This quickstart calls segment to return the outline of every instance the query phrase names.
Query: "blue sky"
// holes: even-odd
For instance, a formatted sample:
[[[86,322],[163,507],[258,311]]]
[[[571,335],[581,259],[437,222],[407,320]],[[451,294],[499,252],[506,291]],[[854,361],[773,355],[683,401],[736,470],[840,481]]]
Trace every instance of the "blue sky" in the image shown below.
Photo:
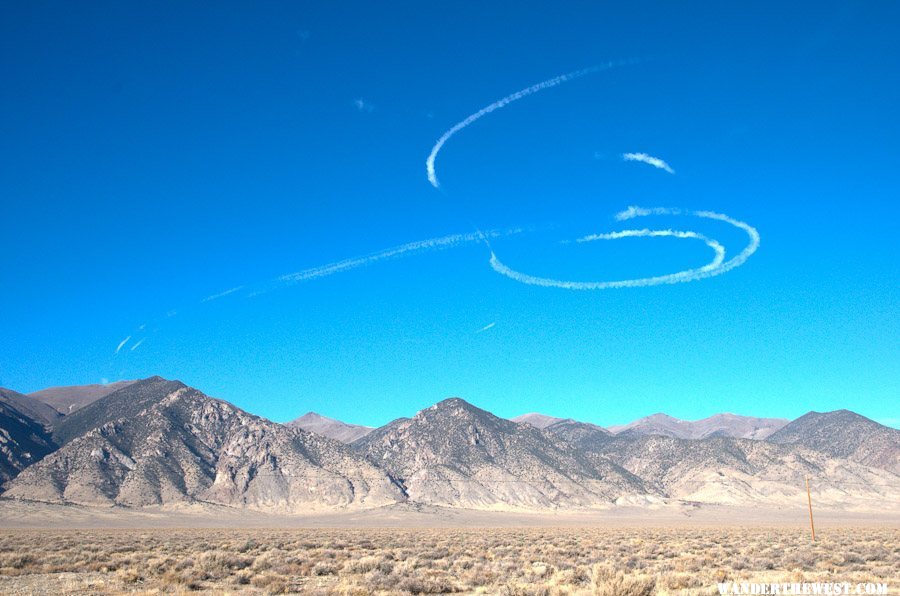
[[[889,2],[698,4],[687,10],[658,3],[272,3],[4,3],[0,20],[0,220],[0,384],[20,391],[161,374],[277,421],[311,410],[357,423],[381,424],[455,394],[505,417],[535,411],[610,425],[659,411],[692,420],[721,411],[792,418],[811,410],[846,408],[897,426],[900,378],[896,226],[899,214],[900,4]],[[613,216],[631,205],[715,211],[757,228],[762,244],[744,265],[716,277],[672,285],[578,292],[523,284],[497,273],[489,265],[491,249],[509,266],[535,276],[581,281],[643,278],[703,266],[714,254],[696,239],[637,238],[587,243],[565,242],[587,235],[638,227],[691,230],[719,241],[730,259],[747,245],[747,235],[726,224],[687,216],[659,216],[619,222]],[[557,75],[613,60],[629,63],[542,91],[485,116],[448,140],[436,160],[441,191],[427,183],[424,163],[434,143],[451,126],[497,99]],[[437,250],[414,251],[294,284],[276,282],[280,276],[435,237],[517,228],[523,232]],[[621,158],[625,152],[645,152],[669,163],[676,174]],[[203,299],[241,285],[243,289],[209,302]]]

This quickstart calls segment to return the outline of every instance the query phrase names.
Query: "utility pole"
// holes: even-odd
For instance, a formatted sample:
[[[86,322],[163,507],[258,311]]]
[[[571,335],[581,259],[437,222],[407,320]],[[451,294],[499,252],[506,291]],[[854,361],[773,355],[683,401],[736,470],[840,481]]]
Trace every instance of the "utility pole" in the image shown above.
[[[812,541],[815,542],[815,530],[813,521],[813,517],[811,501],[811,497],[809,480],[809,476],[807,474],[806,479],[806,484],[808,500],[809,515],[810,521]]]

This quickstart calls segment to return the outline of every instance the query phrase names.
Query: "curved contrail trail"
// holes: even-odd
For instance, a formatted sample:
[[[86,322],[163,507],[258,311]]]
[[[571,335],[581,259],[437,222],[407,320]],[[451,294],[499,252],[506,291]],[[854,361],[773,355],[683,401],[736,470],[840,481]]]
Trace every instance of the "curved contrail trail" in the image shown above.
[[[365,266],[377,262],[411,256],[418,253],[448,249],[467,244],[487,242],[488,238],[498,238],[517,234],[527,231],[520,228],[510,228],[502,230],[492,230],[453,234],[411,242],[365,255],[346,259],[282,275],[275,279],[263,284],[237,286],[202,299],[199,304],[205,304],[211,301],[237,294],[240,290],[248,290],[247,297],[258,295],[269,291],[275,288],[325,277]],[[133,338],[129,335],[118,344],[115,353],[119,354],[127,343]],[[137,349],[143,342],[143,338],[129,348],[131,352]],[[143,323],[136,331],[141,331],[147,326]]]
[[[671,208],[644,208],[632,206],[616,215],[617,222],[652,215],[688,215],[727,223],[745,232],[750,240],[743,250],[730,260],[725,260],[725,248],[717,241],[695,231],[633,229],[589,235],[575,240],[579,243],[635,237],[670,237],[703,241],[715,253],[713,258],[707,265],[660,276],[622,280],[581,282],[539,277],[513,270],[502,262],[491,249],[490,264],[495,271],[516,281],[532,285],[578,290],[588,290],[650,286],[688,282],[720,275],[742,265],[759,247],[760,235],[754,227],[726,215],[710,211],[685,212]],[[352,258],[280,276],[273,282],[278,285],[296,283],[328,276],[376,262],[400,257],[424,251],[445,249],[471,242],[483,242],[490,248],[488,239],[515,234],[525,231],[521,229],[482,232],[476,228],[476,233],[456,234],[409,243],[366,255]],[[636,61],[626,60],[598,65],[564,74],[533,85],[503,98],[481,109],[454,125],[437,140],[426,160],[427,181],[436,189],[440,187],[435,168],[436,157],[448,140],[455,134],[481,118],[519,99],[583,76]],[[628,161],[640,161],[674,174],[674,170],[662,159],[642,153],[625,153],[622,158]],[[237,293],[246,286],[238,286],[207,297],[202,302],[207,302]],[[133,336],[128,335],[117,346],[114,353],[119,354]],[[496,323],[490,323],[475,333],[491,329]],[[132,352],[144,342],[142,338],[130,348]],[[146,325],[141,325],[138,330],[143,330]]]
[[[597,234],[580,238],[576,242],[584,242],[600,240],[615,240],[627,237],[670,237],[701,240],[714,251],[715,255],[712,261],[704,266],[659,276],[620,280],[587,282],[562,280],[535,276],[514,270],[503,263],[491,248],[490,253],[490,265],[497,272],[519,282],[532,285],[578,290],[594,290],[631,287],[642,287],[689,282],[723,274],[743,264],[759,247],[761,237],[755,228],[746,223],[712,211],[695,211],[686,213],[701,218],[722,221],[744,231],[748,236],[749,242],[738,255],[729,260],[725,261],[725,248],[715,240],[693,231],[660,230],[639,229]],[[540,91],[595,72],[611,68],[622,63],[609,62],[604,64],[564,74],[531,86],[500,99],[470,115],[450,128],[437,140],[426,160],[426,171],[428,180],[434,188],[440,189],[435,167],[436,157],[447,141],[455,134],[484,116],[515,101]],[[669,208],[658,208],[646,209],[633,206],[616,215],[616,220],[621,221],[648,215],[681,215],[682,210]],[[674,174],[674,169],[662,159],[643,153],[623,153],[623,159],[627,161],[639,161]]]
[[[495,271],[516,281],[530,285],[561,288],[571,290],[596,290],[633,287],[645,287],[694,281],[723,274],[743,264],[758,248],[760,241],[759,232],[750,225],[725,215],[707,211],[697,211],[689,213],[697,217],[722,221],[740,229],[747,233],[749,240],[745,248],[736,256],[725,262],[725,249],[720,243],[701,234],[691,231],[636,229],[592,235],[578,239],[577,242],[586,242],[600,240],[615,240],[628,237],[670,237],[701,240],[716,253],[711,262],[701,267],[659,276],[611,281],[570,281],[535,276],[517,271],[502,263],[495,253],[491,252],[490,265]],[[623,220],[650,215],[681,215],[681,210],[664,208],[644,209],[631,206],[628,210],[617,215],[617,219]]]
[[[623,160],[644,163],[665,171],[670,174],[675,174],[674,169],[665,161],[661,159],[642,152],[633,152],[622,154]]]
[[[627,63],[627,61],[615,62],[611,61],[602,65],[597,65],[558,76],[533,85],[505,97],[479,110],[453,126],[440,137],[433,147],[426,161],[426,169],[428,181],[436,188],[440,187],[435,170],[435,160],[442,147],[453,135],[482,117],[517,100],[577,78]]]
[[[129,335],[123,339],[117,346],[115,352],[117,354],[118,354],[131,338],[133,336]]]

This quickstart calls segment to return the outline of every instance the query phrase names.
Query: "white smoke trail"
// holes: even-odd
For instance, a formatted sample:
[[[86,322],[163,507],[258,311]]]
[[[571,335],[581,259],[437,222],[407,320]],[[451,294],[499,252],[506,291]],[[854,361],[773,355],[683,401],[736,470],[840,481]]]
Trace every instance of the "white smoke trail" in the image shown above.
[[[479,242],[486,244],[491,251],[490,265],[495,271],[522,283],[541,286],[583,290],[629,287],[640,287],[688,282],[722,274],[743,264],[758,248],[760,240],[757,230],[748,224],[711,211],[695,211],[693,216],[725,222],[744,231],[750,240],[746,247],[734,258],[725,262],[725,249],[720,243],[696,232],[671,230],[625,230],[582,237],[575,242],[619,239],[629,237],[670,237],[701,240],[714,251],[715,255],[711,262],[701,267],[661,276],[613,281],[584,282],[559,280],[534,276],[516,271],[503,264],[492,250],[488,239],[520,233],[523,229],[511,229],[504,232],[493,231],[456,234],[409,243],[360,257],[356,257],[284,275],[273,281],[277,284],[294,283],[328,276],[379,261],[400,257],[409,253],[450,248],[464,243]],[[636,61],[628,60],[603,64],[564,74],[528,87],[505,97],[479,110],[453,126],[438,139],[426,160],[427,178],[434,188],[440,188],[435,168],[436,157],[448,140],[455,134],[484,116],[522,98],[580,77]],[[681,215],[681,210],[666,208],[648,209],[632,206],[616,215],[618,222],[649,215]],[[663,160],[644,153],[624,153],[623,160],[643,162],[673,174],[674,170]],[[205,303],[234,293],[246,287],[239,286],[207,297],[201,301]],[[131,338],[130,334],[118,344],[115,353],[118,354]],[[475,332],[480,333],[490,329],[497,323],[493,322]],[[247,295],[251,298],[268,290],[260,289]],[[143,343],[142,339],[131,347],[132,351]],[[173,317],[177,311],[170,311],[165,318]],[[358,100],[358,107],[363,108],[362,101]]]
[[[682,210],[675,208],[663,208],[659,207],[655,208],[643,208],[635,206],[629,206],[627,209],[620,212],[615,215],[615,219],[618,221],[623,221],[637,217],[653,215],[682,215]]]
[[[474,232],[465,234],[456,234],[409,243],[364,256],[349,259],[284,275],[277,279],[282,282],[299,282],[318,278],[353,269],[379,261],[400,257],[410,253],[450,248],[465,243],[483,242],[485,238],[495,238],[520,233],[520,229],[514,228],[503,231]]]
[[[245,287],[242,285],[240,286],[234,287],[224,291],[209,296],[203,299],[202,302],[207,302],[221,298],[229,295],[239,291]]]
[[[583,76],[612,68],[626,62],[611,62],[594,66],[558,76],[536,84],[505,97],[479,110],[453,126],[440,137],[433,147],[426,161],[426,169],[428,181],[436,188],[440,186],[435,170],[435,161],[439,152],[444,145],[453,135],[482,117],[515,101],[543,90]]]
[[[121,350],[131,338],[131,335],[129,335],[120,342],[117,347],[115,351],[117,355]]]
[[[645,153],[626,153],[622,156],[625,161],[634,161],[647,164],[659,169],[661,169],[671,174],[675,174],[675,171],[670,167],[668,163],[661,159]]]
[[[133,345],[130,349],[130,351],[134,351],[135,350],[144,342],[145,338],[142,338]]]
[[[491,329],[496,326],[496,322],[492,322],[477,330],[475,333],[478,334],[482,333]]]
[[[697,217],[725,222],[743,231],[748,235],[749,241],[745,248],[736,256],[725,262],[725,249],[720,243],[696,232],[688,231],[642,229],[638,230],[626,230],[582,237],[578,242],[585,242],[599,240],[613,240],[629,237],[670,237],[701,240],[714,250],[715,256],[711,262],[701,267],[664,275],[651,277],[609,281],[572,281],[534,276],[514,270],[502,263],[492,251],[490,261],[491,267],[499,273],[521,283],[546,287],[553,287],[574,290],[596,290],[633,287],[641,287],[690,282],[723,274],[743,264],[759,248],[760,238],[758,231],[750,225],[725,215],[707,211],[696,211],[691,214]],[[616,219],[623,220],[650,215],[673,215],[680,214],[681,210],[664,208],[644,209],[637,207],[629,207],[629,209],[618,214]]]
[[[621,280],[588,282],[570,281],[539,277],[516,271],[501,262],[491,248],[490,264],[495,271],[522,283],[533,285],[578,290],[592,290],[631,287],[641,287],[688,282],[722,274],[741,265],[757,250],[760,240],[757,230],[748,224],[711,211],[695,211],[693,216],[725,222],[746,232],[749,238],[747,246],[734,258],[725,262],[725,248],[718,242],[694,231],[658,230],[626,230],[583,237],[576,242],[615,240],[628,237],[670,237],[701,240],[714,251],[714,259],[704,266],[659,276]],[[576,78],[615,66],[618,63],[610,62],[606,64],[568,73],[536,84],[505,97],[479,110],[453,126],[438,139],[426,160],[426,171],[428,180],[434,188],[440,188],[435,168],[436,157],[447,141],[455,134],[481,118],[517,100]],[[659,208],[646,209],[633,206],[616,215],[616,220],[621,221],[648,215],[681,215],[679,209]],[[623,160],[642,162],[674,175],[674,169],[663,160],[645,153],[623,153]]]

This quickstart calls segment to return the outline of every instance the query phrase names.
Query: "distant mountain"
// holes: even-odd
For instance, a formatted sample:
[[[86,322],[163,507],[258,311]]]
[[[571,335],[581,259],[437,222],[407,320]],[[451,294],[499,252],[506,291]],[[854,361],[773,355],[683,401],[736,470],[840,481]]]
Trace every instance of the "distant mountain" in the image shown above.
[[[579,448],[584,444],[590,444],[608,438],[611,434],[608,430],[596,425],[577,421],[567,418],[558,418],[536,413],[530,413],[511,419],[515,422],[525,423],[550,433],[572,446]]]
[[[527,413],[511,419],[513,422],[526,423],[539,429],[543,429],[552,424],[563,421],[564,419],[545,415],[538,413]]]
[[[261,419],[177,382],[154,377],[131,385],[98,400],[67,417],[58,434],[64,446],[28,468],[7,484],[6,497],[97,505],[117,505],[140,506],[201,501],[290,512],[314,510],[320,508],[379,506],[403,500],[405,495],[386,474],[337,441]]]
[[[58,412],[51,407],[26,395],[21,394],[4,388],[0,388],[0,403],[4,403],[15,409],[22,414],[43,425],[47,426],[51,426],[56,423],[61,416]]]
[[[55,387],[45,389],[29,394],[30,397],[51,407],[62,414],[67,415],[113,392],[128,386],[136,381],[119,381],[113,383]]]
[[[298,428],[334,439],[343,443],[348,444],[365,436],[374,430],[372,427],[363,426],[345,423],[341,421],[322,416],[314,412],[310,412],[292,421],[285,424],[289,427]]]
[[[640,479],[613,465],[590,462],[541,430],[497,417],[458,398],[450,398],[419,412],[411,419],[394,421],[354,443],[355,447],[403,484],[411,500],[424,503],[474,508],[578,508],[608,505],[621,496],[641,494],[645,492]]]
[[[545,431],[551,433],[568,444],[578,449],[593,448],[598,444],[602,444],[609,440],[612,435],[608,430],[594,424],[579,422],[569,419],[562,419],[549,425],[544,428]]]
[[[762,440],[787,424],[789,420],[776,418],[759,418],[743,416],[727,413],[718,414],[696,421],[681,420],[662,413],[658,413],[621,426],[611,426],[608,430],[614,434],[627,433],[634,436],[656,435],[693,440],[716,436]]]
[[[805,496],[805,477],[812,477],[814,498],[820,506],[869,509],[883,506],[884,499],[900,491],[900,477],[798,445],[784,445],[763,441],[718,436],[699,440],[690,440],[654,435],[637,437],[619,435],[607,441],[596,443],[593,449],[585,453],[586,457],[603,456],[642,479],[650,490],[656,490],[668,498],[694,502],[752,506],[764,504],[781,507],[788,503],[800,503]]]
[[[867,465],[891,471],[895,474],[900,474],[900,430],[887,427],[846,409],[823,413],[810,412],[790,423],[767,438],[769,442],[784,444],[801,445],[836,458],[844,458]]]

